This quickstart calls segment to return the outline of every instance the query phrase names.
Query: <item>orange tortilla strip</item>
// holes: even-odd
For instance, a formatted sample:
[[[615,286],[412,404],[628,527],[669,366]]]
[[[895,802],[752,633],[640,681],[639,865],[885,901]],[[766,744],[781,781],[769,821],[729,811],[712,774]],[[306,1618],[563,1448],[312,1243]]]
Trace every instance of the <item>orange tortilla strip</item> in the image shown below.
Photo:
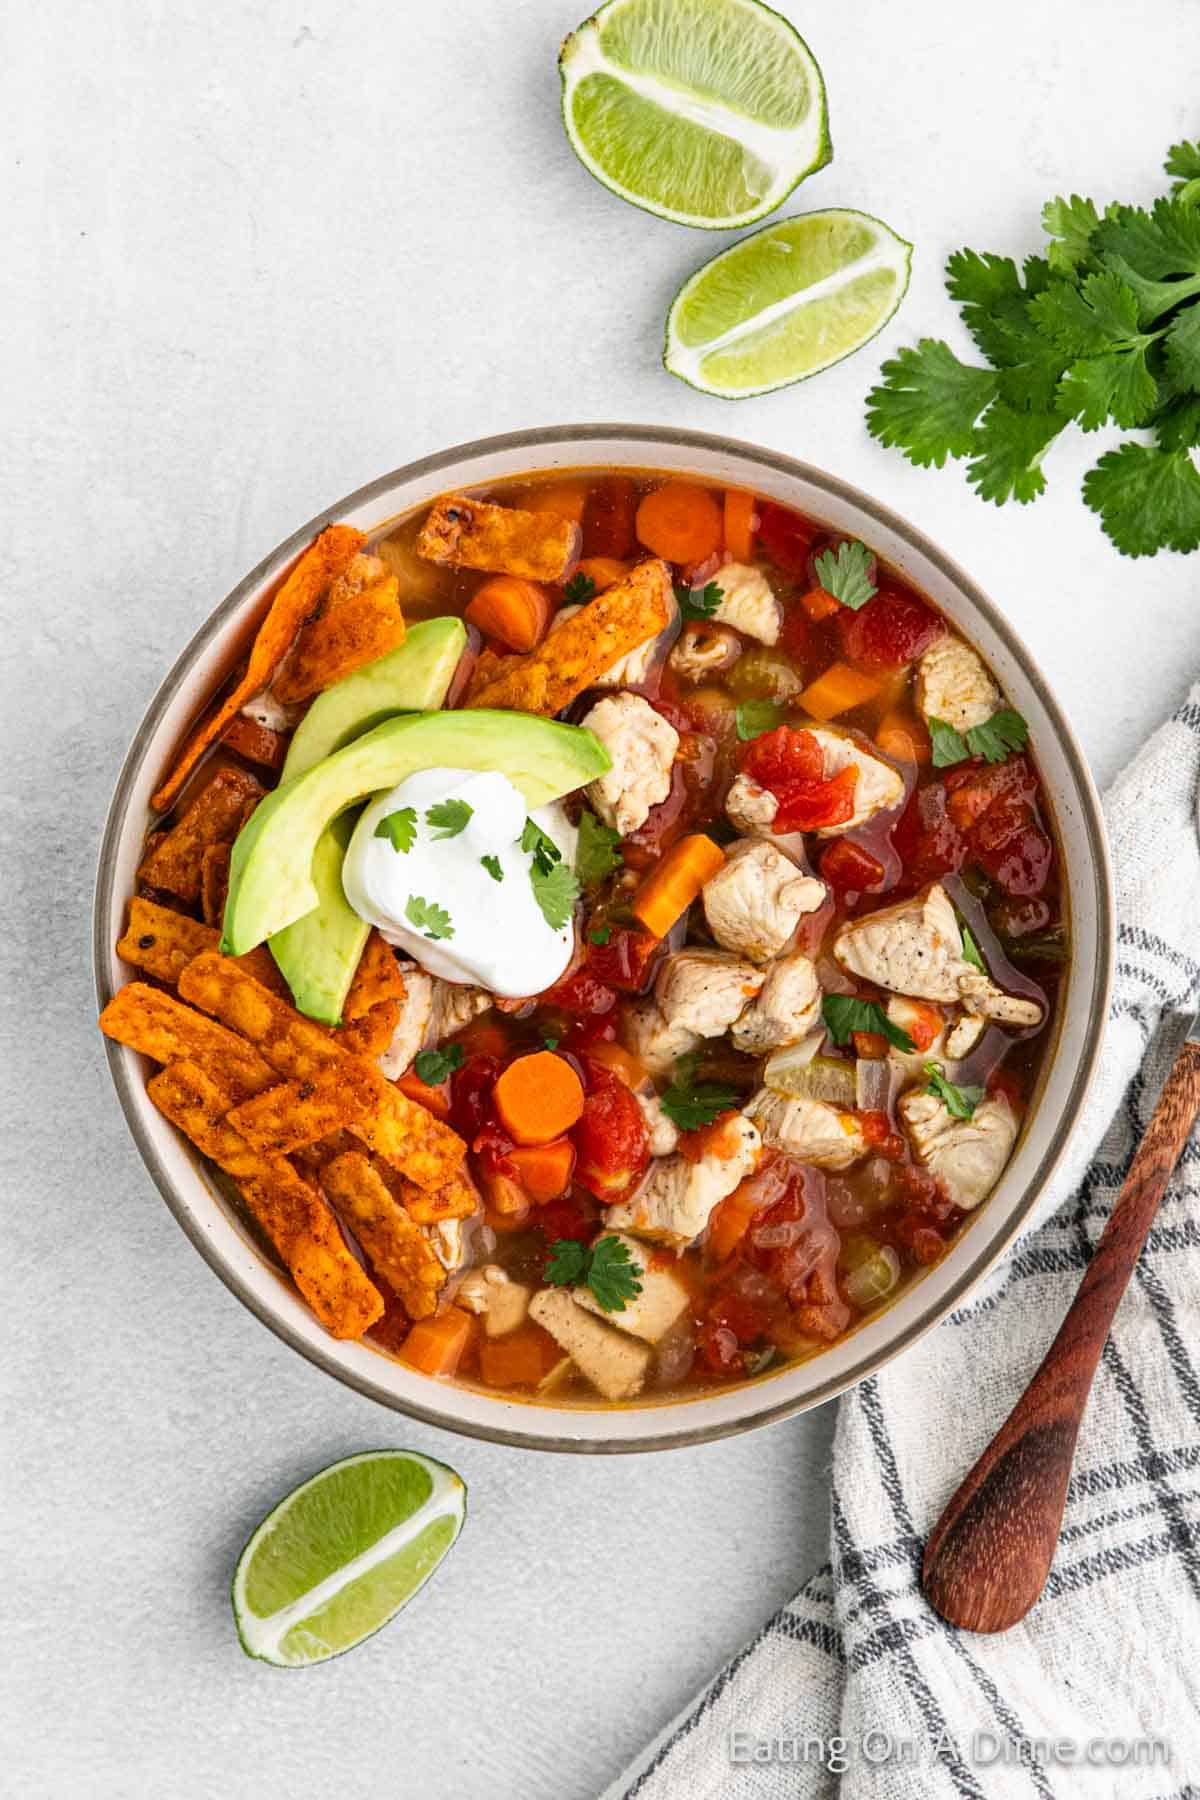
[[[345,1049],[354,1055],[374,1061],[388,1049],[400,1020],[400,1001],[384,1000],[370,1007],[357,1018],[348,1020],[335,1031],[336,1041]]]
[[[287,753],[288,737],[239,712],[226,729],[221,740],[224,745],[249,761],[273,770],[281,769]]]
[[[522,711],[554,717],[625,655],[662,631],[671,617],[674,599],[668,566],[653,558],[639,565],[624,579],[593,598],[572,617],[554,628],[538,648],[525,657],[504,659],[501,668],[485,668],[473,684],[466,702],[469,707]]]
[[[225,1095],[225,1107],[268,1089],[279,1081],[275,1070],[244,1039],[161,990],[140,982],[131,982],[121,989],[100,1015],[99,1026],[107,1036],[163,1064],[186,1060],[197,1064]]]
[[[147,1089],[154,1104],[201,1152],[233,1179],[252,1213],[265,1231],[318,1320],[336,1338],[358,1338],[383,1314],[385,1301],[347,1248],[334,1217],[317,1192],[282,1158],[265,1157],[255,1152],[223,1118],[224,1096],[199,1067],[185,1062],[172,1065],[152,1078]]]
[[[423,1190],[401,1177],[394,1177],[395,1186],[407,1212],[419,1224],[435,1224],[441,1221],[469,1217],[479,1210],[479,1196],[469,1180],[462,1174],[457,1174],[441,1188],[436,1190]]]
[[[361,955],[343,1006],[343,1017],[349,1021],[361,1018],[381,1002],[391,1000],[403,1002],[406,992],[403,978],[394,950],[373,926]]]
[[[436,564],[509,574],[534,581],[555,582],[562,580],[579,557],[582,534],[578,524],[548,512],[535,513],[454,494],[437,499],[427,516],[416,541],[417,552],[423,558]]]
[[[203,853],[201,871],[201,913],[206,924],[217,927],[221,924],[228,891],[232,844],[215,844],[208,847]]]
[[[303,701],[401,645],[406,635],[406,627],[398,596],[399,584],[395,576],[388,576],[304,626],[294,648],[272,685],[275,696],[283,705]]]
[[[202,953],[218,949],[220,930],[140,895],[131,900],[127,928],[115,950],[124,961],[172,987],[187,964]],[[286,997],[289,992],[283,977],[265,945],[257,947],[238,960],[240,966],[274,992]]]
[[[324,1074],[345,1089],[347,1106],[362,1110],[349,1128],[422,1188],[441,1188],[461,1166],[467,1149],[462,1139],[427,1110],[398,1091],[373,1065],[345,1051],[319,1026],[306,1019],[247,974],[236,961],[208,951],[184,968],[179,980],[179,994],[251,1040],[265,1059],[293,1084],[316,1083]]]
[[[311,616],[329,585],[346,567],[365,542],[364,534],[346,525],[329,525],[303,555],[276,591],[252,647],[246,669],[232,689],[194,732],[170,774],[150,800],[154,811],[167,811],[195,764],[247,702],[267,686],[302,625]]]
[[[363,1153],[352,1151],[327,1163],[320,1176],[325,1196],[359,1241],[371,1264],[398,1295],[412,1320],[427,1317],[437,1311],[438,1297],[448,1278],[427,1236],[392,1195],[381,1176]]]
[[[205,851],[215,846],[231,845],[238,832],[248,802],[260,799],[265,791],[255,777],[247,771],[230,767],[218,772],[187,807],[176,825],[147,853],[138,871],[138,879],[155,889],[170,892],[193,904],[201,897]]]
[[[375,1100],[369,1084],[360,1078],[358,1071],[335,1068],[312,1080],[283,1081],[232,1109],[229,1121],[253,1147],[265,1153],[284,1155],[299,1151],[349,1129],[368,1114]]]

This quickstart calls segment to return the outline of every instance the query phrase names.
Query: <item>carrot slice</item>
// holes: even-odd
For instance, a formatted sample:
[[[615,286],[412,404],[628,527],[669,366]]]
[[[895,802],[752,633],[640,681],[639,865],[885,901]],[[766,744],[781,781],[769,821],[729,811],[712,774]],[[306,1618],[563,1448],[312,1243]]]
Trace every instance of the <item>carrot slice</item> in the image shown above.
[[[330,582],[346,568],[365,542],[364,534],[346,525],[330,525],[303,554],[275,593],[252,647],[246,669],[231,691],[197,728],[179,756],[174,768],[150,800],[155,813],[168,810],[193,767],[249,699],[265,688],[306,620],[314,611]]]
[[[424,1082],[411,1069],[394,1082],[401,1093],[425,1107],[438,1118],[444,1121],[450,1117],[450,1098],[448,1084],[442,1084],[434,1086]]]
[[[496,575],[484,581],[465,609],[465,618],[487,636],[498,640],[517,652],[527,652],[533,649],[544,637],[551,613],[550,601],[542,588],[536,583],[512,576]]]
[[[563,1058],[549,1051],[539,1051],[516,1059],[500,1074],[493,1091],[494,1102],[501,1124],[518,1146],[546,1145],[569,1130],[581,1117],[584,1100],[582,1083],[572,1066]]]
[[[676,564],[699,564],[720,548],[723,534],[723,517],[721,509],[709,491],[692,483],[673,480],[643,496],[636,515],[636,533],[638,540],[654,554]]]
[[[740,1187],[718,1204],[711,1215],[704,1243],[704,1258],[710,1264],[722,1265],[731,1255],[746,1233],[756,1211],[752,1196],[750,1203],[743,1202]]]
[[[576,572],[591,579],[596,593],[600,593],[624,579],[630,570],[631,564],[617,558],[597,556],[580,559]]]
[[[436,1376],[449,1376],[454,1374],[473,1339],[477,1327],[474,1316],[456,1307],[450,1307],[445,1313],[415,1323],[399,1351],[401,1360],[421,1372]]]
[[[725,863],[725,852],[707,834],[699,833],[684,837],[671,847],[645,878],[633,899],[632,911],[639,921],[658,938],[662,938],[692,903],[705,885]]]
[[[542,1145],[519,1147],[507,1153],[506,1161],[511,1162],[518,1171],[520,1184],[531,1200],[540,1203],[558,1198],[567,1188],[575,1160],[575,1148],[567,1137],[562,1137]]]
[[[885,755],[898,762],[913,762],[922,765],[930,761],[931,747],[929,734],[924,722],[907,713],[891,711],[881,721],[874,734],[876,742]]]
[[[852,1038],[855,1051],[857,1057],[864,1060],[885,1060],[889,1049],[888,1041],[882,1034],[870,1031],[853,1031]]]
[[[562,1357],[562,1352],[551,1336],[533,1321],[528,1321],[501,1337],[485,1340],[480,1344],[479,1361],[480,1377],[486,1385],[499,1388],[536,1385]]]
[[[854,669],[845,663],[839,662],[832,665],[799,695],[798,705],[812,717],[826,721],[863,704],[880,692],[880,682]]]
[[[810,590],[800,597],[800,603],[810,618],[815,622],[819,622],[837,613],[841,603],[824,589],[818,586]]]
[[[726,490],[724,497],[723,519],[725,548],[736,563],[748,563],[753,559],[757,521],[754,496],[742,490]]]

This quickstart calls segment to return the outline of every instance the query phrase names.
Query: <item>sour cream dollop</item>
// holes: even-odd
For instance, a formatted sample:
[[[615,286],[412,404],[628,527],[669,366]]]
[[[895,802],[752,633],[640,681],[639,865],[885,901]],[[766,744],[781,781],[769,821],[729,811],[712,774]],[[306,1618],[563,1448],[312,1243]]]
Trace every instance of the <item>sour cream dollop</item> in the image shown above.
[[[556,843],[568,868],[573,868],[576,833],[557,801],[532,810],[504,774],[438,768],[417,772],[371,802],[360,818],[346,852],[342,874],[344,894],[356,913],[436,977],[483,987],[505,998],[541,993],[564,973],[574,949],[573,924],[551,928],[537,902],[531,880],[531,854],[519,845],[528,817]],[[412,814],[410,848],[397,850],[389,836],[375,835],[382,820],[410,809]],[[470,809],[465,825],[452,836],[427,817],[431,808],[455,801],[454,814]],[[429,907],[442,910],[431,926],[415,923],[413,913],[428,915]],[[499,872],[500,880],[482,862],[485,856]]]

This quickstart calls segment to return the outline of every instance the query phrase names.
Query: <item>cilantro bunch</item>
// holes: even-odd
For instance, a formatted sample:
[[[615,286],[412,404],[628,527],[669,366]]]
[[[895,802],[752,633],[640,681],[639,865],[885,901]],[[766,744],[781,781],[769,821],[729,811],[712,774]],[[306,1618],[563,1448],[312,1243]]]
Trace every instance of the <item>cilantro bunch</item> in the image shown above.
[[[965,249],[947,262],[946,285],[988,367],[962,362],[943,341],[926,338],[882,365],[882,382],[868,395],[868,428],[882,443],[901,449],[916,465],[942,467],[948,456],[967,460],[967,478],[986,500],[1028,502],[1044,491],[1043,457],[1059,434],[1072,422],[1088,433],[1108,424],[1149,432],[1149,439],[1130,439],[1101,456],[1083,482],[1083,496],[1120,552],[1133,556],[1200,548],[1200,470],[1193,452],[1200,444],[1200,143],[1180,143],[1165,159],[1173,190],[1146,209],[1113,204],[1101,215],[1092,201],[1077,196],[1049,200],[1041,217],[1049,242],[1045,256],[1029,256],[1019,272],[1013,258]]]

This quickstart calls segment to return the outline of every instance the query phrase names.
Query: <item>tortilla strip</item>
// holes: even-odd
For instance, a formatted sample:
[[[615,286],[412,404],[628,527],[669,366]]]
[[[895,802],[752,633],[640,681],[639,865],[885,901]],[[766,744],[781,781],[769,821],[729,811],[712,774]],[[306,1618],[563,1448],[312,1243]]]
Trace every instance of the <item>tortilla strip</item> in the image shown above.
[[[185,1062],[170,1065],[150,1080],[147,1093],[166,1118],[233,1180],[320,1322],[336,1338],[358,1338],[384,1313],[384,1299],[347,1248],[334,1217],[318,1193],[283,1159],[260,1156],[223,1120],[224,1096],[196,1065]]]
[[[203,853],[201,869],[201,913],[206,924],[216,927],[221,925],[228,891],[232,844],[217,844],[208,846]]]
[[[348,1020],[335,1031],[336,1040],[345,1049],[354,1055],[374,1061],[388,1049],[399,1023],[401,1002],[395,1000],[384,1000],[369,1008],[358,1018]]]
[[[468,1179],[460,1173],[451,1178],[443,1187],[437,1190],[423,1190],[401,1176],[392,1175],[393,1190],[410,1216],[419,1224],[430,1225],[441,1221],[469,1217],[479,1210],[480,1202],[478,1194]]]
[[[395,951],[373,926],[362,952],[343,1006],[343,1017],[348,1020],[360,1019],[382,1001],[392,1000],[402,1002],[407,994]]]
[[[413,1320],[430,1316],[437,1310],[438,1294],[449,1278],[426,1235],[395,1200],[381,1176],[362,1152],[352,1151],[329,1162],[320,1174],[323,1194],[357,1237],[371,1264],[398,1295]]]
[[[179,995],[218,1017],[257,1046],[267,1061],[297,1087],[297,1112],[315,1096],[300,1097],[297,1086],[329,1077],[328,1086],[342,1089],[346,1111],[342,1122],[421,1187],[441,1188],[461,1166],[467,1149],[462,1139],[418,1103],[401,1094],[373,1065],[341,1048],[320,1026],[306,1019],[247,974],[236,961],[208,951],[186,966],[179,979]],[[311,1142],[325,1130],[295,1140]]]
[[[163,1064],[186,1061],[197,1064],[225,1096],[223,1109],[264,1091],[279,1081],[275,1070],[244,1039],[161,990],[137,981],[124,986],[103,1010],[98,1023],[107,1036]]]
[[[220,934],[218,929],[142,896],[131,899],[127,929],[115,948],[121,959],[168,985],[175,986],[184,967],[197,956],[218,947]],[[257,980],[285,998],[288,993],[286,983],[265,944],[238,959],[240,965]]]
[[[156,889],[173,893],[192,904],[201,896],[203,856],[208,847],[231,844],[238,832],[247,801],[261,799],[264,789],[250,772],[230,767],[217,772],[185,810],[177,823],[144,858],[138,872],[138,879]]]
[[[333,1068],[314,1080],[283,1081],[230,1110],[230,1123],[256,1149],[266,1154],[289,1155],[351,1128],[370,1111],[374,1099],[369,1086],[354,1073]]]
[[[415,543],[418,555],[437,564],[510,574],[535,581],[559,582],[578,559],[583,535],[578,524],[550,513],[536,513],[453,494],[437,499],[426,518]]]
[[[269,686],[273,675],[302,626],[315,609],[327,587],[338,576],[365,542],[364,534],[346,525],[329,525],[300,558],[275,593],[250,652],[246,668],[232,689],[192,734],[173,769],[150,801],[153,809],[160,812],[170,807],[187,777],[206,750],[218,738],[247,701]]]
[[[668,566],[659,559],[650,559],[640,564],[629,575],[588,602],[576,614],[554,629],[538,648],[524,657],[504,660],[503,668],[483,670],[483,679],[473,684],[464,704],[471,708],[505,709],[555,716],[625,655],[662,631],[670,618],[674,601]]]
[[[273,683],[274,694],[282,704],[293,704],[307,699],[401,645],[407,632],[399,602],[399,584],[395,576],[388,576],[304,626],[292,652]]]
[[[224,745],[249,761],[273,770],[281,769],[287,753],[288,737],[239,712],[231,722],[221,738]]]
[[[326,615],[378,582],[388,572],[382,557],[376,554],[361,551],[352,558],[348,566],[331,584],[322,609],[322,616]]]

